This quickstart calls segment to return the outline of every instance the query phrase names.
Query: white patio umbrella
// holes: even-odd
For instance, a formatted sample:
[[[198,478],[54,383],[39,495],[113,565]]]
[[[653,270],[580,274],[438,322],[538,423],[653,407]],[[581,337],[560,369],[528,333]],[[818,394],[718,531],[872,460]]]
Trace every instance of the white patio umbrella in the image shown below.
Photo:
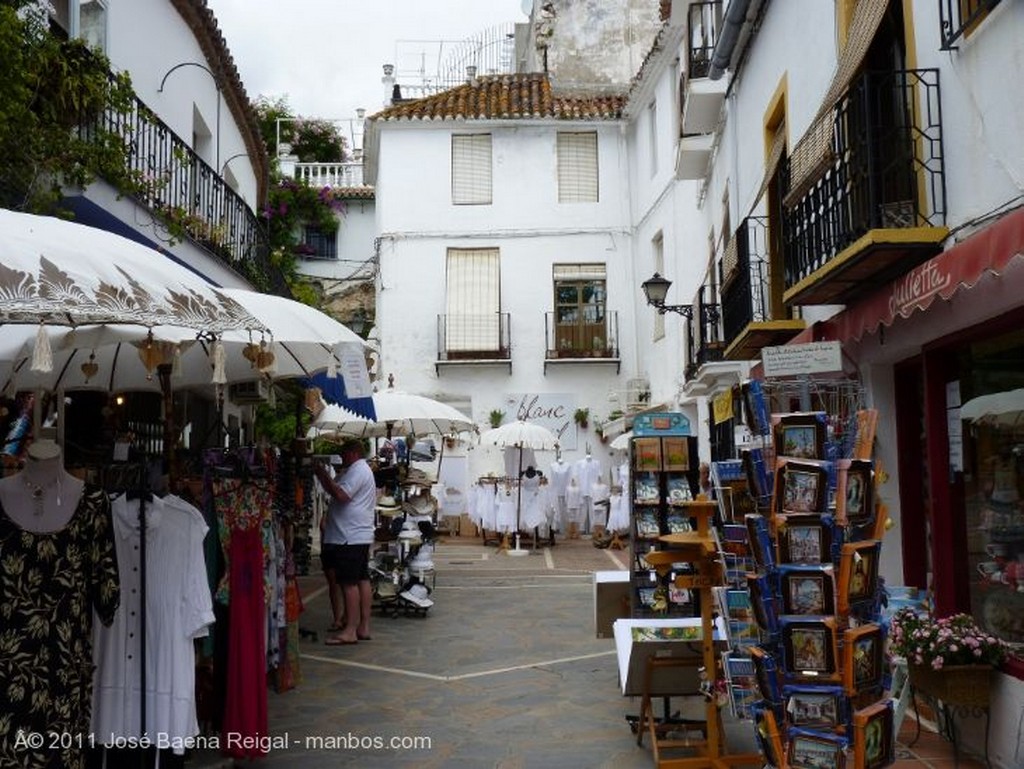
[[[344,365],[358,367],[355,373],[369,383],[363,352],[368,346],[356,333],[317,309],[289,299],[237,289],[223,289],[225,295],[251,311],[266,332],[224,331],[215,342],[190,327],[162,326],[151,329],[129,324],[104,324],[81,326],[70,330],[50,329],[48,333],[53,365],[51,372],[32,371],[30,363],[35,340],[28,340],[10,360],[3,354],[17,343],[0,343],[0,387],[8,389],[97,389],[111,391],[162,391],[156,368],[162,363],[172,364],[171,386],[178,390],[249,381],[304,377]],[[214,376],[218,357],[222,357],[222,370]],[[223,350],[223,357],[216,352],[219,345]]]
[[[262,330],[261,324],[233,299],[163,253],[110,232],[64,220],[0,209],[0,324],[40,324],[72,327],[85,324],[126,323],[150,328],[162,325],[184,326],[211,336],[232,329]]]
[[[609,445],[610,449],[618,451],[628,451],[629,447],[629,442],[633,435],[632,431],[628,431],[621,434],[611,441]]]
[[[480,437],[481,444],[492,445],[503,448],[517,448],[519,453],[518,471],[520,482],[523,473],[523,450],[529,448],[538,451],[546,450],[553,451],[559,447],[558,437],[544,426],[522,420],[517,420],[486,431]],[[517,484],[518,490],[516,512],[516,544],[514,549],[508,551],[510,555],[524,555],[529,552],[521,549],[519,533],[521,510],[522,491],[521,482]]]
[[[424,396],[403,392],[390,388],[372,395],[376,418],[374,422],[354,415],[340,406],[328,405],[313,422],[313,427],[320,432],[330,432],[340,435],[356,437],[388,437],[412,434],[418,436],[432,434],[444,436],[475,429],[475,423],[468,417],[450,405]]]
[[[1024,422],[1024,387],[980,396],[972,399],[963,404],[960,411],[961,419],[975,422],[977,424],[1012,427]]]

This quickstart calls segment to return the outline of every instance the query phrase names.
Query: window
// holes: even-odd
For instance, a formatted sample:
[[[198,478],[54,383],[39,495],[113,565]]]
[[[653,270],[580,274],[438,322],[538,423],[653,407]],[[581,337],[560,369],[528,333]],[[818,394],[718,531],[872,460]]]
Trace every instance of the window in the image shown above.
[[[449,352],[497,352],[500,348],[500,257],[498,249],[449,249],[447,256],[446,295],[445,350]]]
[[[106,51],[107,15],[106,0],[51,0],[49,14],[51,30],[62,37],[75,37],[83,39],[91,49]]]
[[[303,244],[299,247],[301,254],[307,258],[318,259],[337,259],[337,233],[328,233],[316,227],[306,226],[304,230]]]
[[[956,47],[955,43],[959,38],[971,35],[993,8],[998,4],[1001,0],[949,0],[940,3],[942,39],[941,48],[947,50]]]
[[[555,264],[553,268],[555,343],[559,352],[571,355],[578,353],[605,352],[608,348],[608,331],[606,321],[606,266],[601,263],[582,263],[578,264]]]
[[[597,132],[558,132],[557,137],[558,198],[559,203],[590,202],[599,202],[598,172]]]
[[[452,204],[457,205],[479,205],[492,203],[492,138],[490,134],[477,134],[473,135],[452,135]]]
[[[660,231],[652,240],[653,258],[655,272],[664,276],[664,250],[663,235]],[[657,341],[665,337],[665,318],[663,313],[655,312],[652,341]]]

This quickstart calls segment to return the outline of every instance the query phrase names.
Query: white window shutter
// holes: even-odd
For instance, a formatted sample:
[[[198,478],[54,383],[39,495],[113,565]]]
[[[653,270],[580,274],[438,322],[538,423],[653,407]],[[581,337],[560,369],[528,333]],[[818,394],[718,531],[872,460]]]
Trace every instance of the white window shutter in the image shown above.
[[[452,204],[459,205],[490,204],[492,200],[492,143],[490,134],[477,134],[473,135],[452,135]]]
[[[500,347],[500,259],[498,249],[449,249],[447,257],[447,276],[445,342],[447,351],[498,351]]]
[[[559,203],[586,202],[599,202],[597,136],[597,132],[558,132],[557,137],[558,196]]]

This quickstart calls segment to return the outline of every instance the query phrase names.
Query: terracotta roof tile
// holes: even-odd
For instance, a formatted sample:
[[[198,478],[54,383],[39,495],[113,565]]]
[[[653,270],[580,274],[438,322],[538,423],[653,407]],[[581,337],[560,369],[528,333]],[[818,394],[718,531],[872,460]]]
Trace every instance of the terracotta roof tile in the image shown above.
[[[447,120],[463,119],[468,120],[548,118],[571,120],[612,120],[620,118],[625,101],[624,95],[584,95],[554,92],[547,76],[539,73],[484,76],[446,91],[424,98],[395,104],[373,115],[370,119],[382,121]]]

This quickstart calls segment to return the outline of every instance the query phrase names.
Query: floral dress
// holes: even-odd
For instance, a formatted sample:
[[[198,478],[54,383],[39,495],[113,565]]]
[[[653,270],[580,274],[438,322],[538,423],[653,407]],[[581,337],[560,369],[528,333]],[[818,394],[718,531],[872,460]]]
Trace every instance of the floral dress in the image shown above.
[[[109,500],[101,489],[86,485],[70,523],[56,532],[39,533],[23,530],[0,509],[0,767],[80,769],[85,766],[85,751],[90,745],[90,719],[93,675],[92,640],[93,609],[105,625],[111,624],[121,596]]]

